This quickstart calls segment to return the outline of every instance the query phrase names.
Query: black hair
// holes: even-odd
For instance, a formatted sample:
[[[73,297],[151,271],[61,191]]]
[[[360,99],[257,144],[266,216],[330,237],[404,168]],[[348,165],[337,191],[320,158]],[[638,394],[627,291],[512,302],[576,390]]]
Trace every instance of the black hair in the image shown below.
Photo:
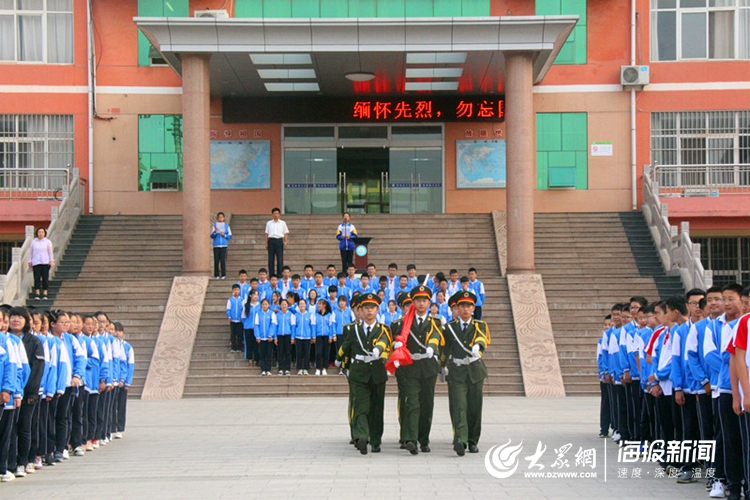
[[[273,207],[271,211],[272,214],[276,212],[279,212],[280,214],[280,209],[277,207]]]
[[[327,269],[332,269],[330,268],[336,269],[336,266],[333,264],[328,264],[326,268]]]
[[[14,307],[9,311],[8,316],[22,316],[25,320],[25,324],[22,329],[22,333],[26,334],[30,331],[31,327],[31,319],[28,310],[24,307],[16,306],[18,307]]]
[[[256,277],[252,277],[254,278],[251,278],[249,282],[251,283],[256,282],[257,284],[258,280]]]
[[[103,311],[98,311],[94,313],[94,316],[98,319],[99,316],[104,316],[109,322],[109,318],[107,314]]]
[[[475,273],[477,272],[476,268],[472,267],[468,269],[469,274],[471,272],[475,272]]]
[[[314,267],[310,264],[306,264],[303,269],[307,269],[309,268],[313,270],[314,270]]]
[[[360,277],[360,282],[363,279],[365,279],[369,281],[370,278],[369,275],[365,274]]]
[[[740,284],[736,283],[731,283],[724,285],[722,288],[722,292],[729,291],[734,291],[738,296],[742,296],[743,291],[743,287]]]
[[[291,269],[288,265],[284,265],[281,270],[283,272],[285,270],[289,270],[291,273]]]
[[[699,307],[701,310],[705,309],[705,308],[707,304],[707,299],[704,297],[700,299],[699,303]]]
[[[337,302],[347,302],[347,298],[343,295],[342,295],[338,297]]]
[[[682,316],[687,315],[687,307],[686,302],[684,297],[678,295],[674,295],[666,299],[665,302],[666,307],[672,310],[677,310]]]
[[[271,274],[268,278],[270,280],[271,278],[275,278],[278,279],[279,277],[279,276],[275,274]]]
[[[319,276],[323,277],[323,273],[320,271],[316,271],[314,275],[315,276],[321,275]]]
[[[385,282],[387,283],[388,279],[386,276],[381,276],[379,279],[379,281],[380,283]]]
[[[347,274],[343,272],[339,272],[337,275],[337,279],[344,278],[348,277],[347,276]]]
[[[713,285],[706,290],[706,295],[713,293],[721,293],[722,291],[722,287],[718,285]]]
[[[37,235],[40,230],[44,231],[44,237],[46,237],[48,233],[46,228],[40,226],[38,227],[37,227],[34,234]]]
[[[441,280],[445,280],[445,276],[443,272],[439,272],[435,274],[434,278],[438,280],[438,282]]]
[[[607,320],[611,320],[611,316],[612,318],[611,314],[609,314],[604,317],[605,322]]]
[[[452,274],[458,274],[458,273],[457,269],[452,269],[449,271],[449,275]]]
[[[368,263],[366,267],[367,268],[371,268],[369,267],[376,268],[376,265],[373,263]]]
[[[69,315],[66,311],[59,309],[55,310],[50,310],[49,313],[49,318],[50,324],[53,323],[57,323],[60,317]],[[102,312],[97,312],[96,314],[97,318],[101,315],[105,315],[106,318],[106,314]]]
[[[224,212],[221,212],[221,211],[217,213],[217,219],[218,217],[219,216],[225,216]]]
[[[636,302],[639,304],[641,309],[645,308],[647,306],[648,302],[646,298],[641,296],[633,296],[635,297],[631,297],[629,303]]]
[[[259,267],[258,274],[265,273],[267,274],[268,272],[266,268],[261,267],[260,269]]]
[[[426,275],[419,275],[418,274],[417,279],[420,284],[424,282],[426,278]]]
[[[116,322],[115,321],[114,326],[115,331],[120,331],[124,333],[125,331],[124,325],[120,322]]]
[[[237,290],[241,289],[239,284],[233,284],[231,288],[232,288],[232,290],[238,289]]]
[[[613,312],[617,311],[620,312],[622,311],[622,304],[620,303],[616,303],[611,307],[610,311]]]
[[[388,266],[389,270],[390,269],[392,268],[397,270],[398,269],[398,265],[395,263],[390,263]]]
[[[705,297],[707,292],[703,290],[698,288],[694,288],[689,291],[685,294],[685,298],[686,302],[689,301],[690,297],[693,296],[701,296]]]
[[[462,276],[459,280],[460,283],[467,283],[469,282],[469,278],[466,276]]]
[[[406,268],[408,272],[410,270],[415,270],[417,269],[415,264],[408,264]]]
[[[328,288],[328,292],[338,292],[338,290],[337,286],[333,285],[330,285]]]
[[[322,302],[324,305],[324,310],[322,314],[324,316],[325,316],[331,313],[331,307],[329,302],[323,298],[319,298],[317,302],[316,301],[316,306]]]
[[[745,296],[750,297],[750,286],[749,286],[745,288],[744,288],[741,294],[741,296]]]
[[[247,271],[245,269],[241,269],[238,273],[238,275],[245,274],[247,274]]]
[[[654,303],[650,303],[641,308],[641,311],[645,314],[653,314],[654,312]]]
[[[292,280],[298,279],[296,280],[301,280],[301,276],[298,274],[293,274],[291,277]]]

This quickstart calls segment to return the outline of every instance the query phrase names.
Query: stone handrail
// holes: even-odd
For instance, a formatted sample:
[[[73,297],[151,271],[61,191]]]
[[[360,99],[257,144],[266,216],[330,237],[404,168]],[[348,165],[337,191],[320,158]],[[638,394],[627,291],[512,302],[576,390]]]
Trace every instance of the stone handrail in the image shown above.
[[[680,232],[676,226],[669,223],[668,214],[668,206],[659,201],[659,186],[651,180],[652,168],[649,164],[644,167],[643,182],[643,200],[642,211],[659,254],[660,259],[665,270],[669,274],[679,274],[682,282],[687,290],[694,288],[706,289],[712,285],[712,271],[704,269],[701,260],[700,245],[692,242],[689,235],[689,222],[682,222]]]
[[[70,183],[62,188],[62,204],[52,207],[51,214],[51,223],[48,229],[48,236],[53,246],[55,264],[60,261],[69,242],[74,228],[83,211],[85,191],[79,177],[79,172],[77,168],[73,168]],[[21,248],[14,248],[11,267],[6,275],[0,275],[0,302],[15,305],[24,304],[25,296],[33,284],[33,274],[27,264],[29,257],[29,250],[31,242],[35,236],[35,226],[26,226],[26,235],[24,243]],[[51,277],[54,276],[55,267],[51,271]]]

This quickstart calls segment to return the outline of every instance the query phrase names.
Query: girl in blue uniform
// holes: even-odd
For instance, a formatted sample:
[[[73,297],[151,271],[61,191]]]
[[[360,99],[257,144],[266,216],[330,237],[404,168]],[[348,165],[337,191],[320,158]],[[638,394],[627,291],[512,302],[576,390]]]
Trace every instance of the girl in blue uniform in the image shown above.
[[[255,322],[255,318],[261,307],[258,298],[258,294],[257,290],[251,290],[245,302],[242,315],[245,352],[245,357],[248,361],[249,366],[258,366],[258,347],[255,338],[254,332]]]
[[[279,375],[290,375],[291,361],[291,339],[293,338],[296,322],[296,316],[289,308],[287,301],[280,301],[280,310],[276,315],[276,321],[277,323],[275,344],[277,348]]]
[[[309,375],[308,371],[310,367],[310,348],[311,342],[314,336],[312,321],[312,313],[307,310],[307,301],[301,298],[297,305],[299,310],[296,314],[296,327],[292,342],[296,349],[296,359],[297,375]]]
[[[270,305],[268,299],[263,299],[261,303],[261,309],[256,316],[254,332],[259,349],[259,359],[261,370],[261,376],[266,376],[271,374],[271,369],[273,354],[273,344],[276,334],[276,316],[270,309]]]
[[[316,367],[315,375],[327,375],[328,355],[332,341],[330,329],[331,312],[330,305],[324,298],[317,301],[317,312],[314,318],[315,341],[314,342],[316,347],[315,351]]]

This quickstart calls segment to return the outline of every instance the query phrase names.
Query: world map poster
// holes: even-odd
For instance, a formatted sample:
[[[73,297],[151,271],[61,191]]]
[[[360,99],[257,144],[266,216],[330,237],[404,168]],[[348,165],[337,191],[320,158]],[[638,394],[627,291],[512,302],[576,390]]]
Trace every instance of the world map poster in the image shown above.
[[[506,188],[506,142],[503,138],[498,140],[456,140],[456,149],[457,188]]]
[[[270,141],[211,141],[210,148],[210,167],[211,189],[270,189]]]

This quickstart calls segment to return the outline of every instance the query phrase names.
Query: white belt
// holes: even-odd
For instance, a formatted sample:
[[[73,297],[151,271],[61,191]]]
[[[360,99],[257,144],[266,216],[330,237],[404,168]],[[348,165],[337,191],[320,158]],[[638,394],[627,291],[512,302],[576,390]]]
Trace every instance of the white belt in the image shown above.
[[[411,353],[411,356],[413,360],[418,360],[427,359],[431,357],[435,357],[434,355],[429,357],[428,353]]]
[[[370,363],[379,359],[380,359],[380,356],[366,355],[355,355],[354,359],[358,361],[361,361],[366,363]]]
[[[468,357],[462,358],[457,358],[451,357],[452,362],[457,365],[459,366],[464,365],[468,365],[482,358],[480,357],[482,356],[472,356]]]

